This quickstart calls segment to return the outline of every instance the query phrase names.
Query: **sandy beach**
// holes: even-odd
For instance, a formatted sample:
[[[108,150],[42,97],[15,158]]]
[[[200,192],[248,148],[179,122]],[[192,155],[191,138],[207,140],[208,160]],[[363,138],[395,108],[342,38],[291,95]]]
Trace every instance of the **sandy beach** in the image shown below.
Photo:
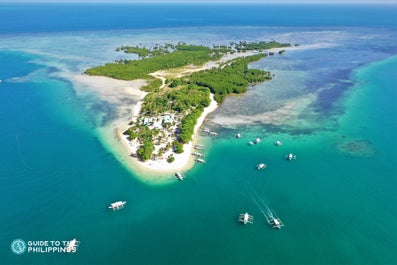
[[[183,171],[188,169],[192,167],[194,163],[194,157],[192,156],[193,148],[196,139],[200,128],[203,124],[207,115],[215,110],[218,106],[217,102],[214,99],[213,93],[210,95],[211,101],[209,106],[205,108],[202,114],[199,118],[194,128],[194,133],[193,138],[191,142],[183,146],[184,152],[180,154],[174,154],[175,161],[169,164],[165,159],[157,160],[151,160],[144,162],[139,161],[133,157],[134,164],[135,164],[146,171],[168,173],[178,171]],[[124,143],[129,149],[131,153],[135,153],[138,147],[138,145],[129,141],[124,134],[122,137]],[[135,108],[135,112],[139,113],[140,104],[138,103]],[[170,151],[164,154],[165,158],[166,157],[173,152]]]
[[[139,115],[144,98],[148,93],[139,89],[145,84],[145,80],[122,81],[105,77],[76,74],[77,75],[63,75],[62,77],[72,81],[75,84],[76,92],[81,94],[88,93],[94,93],[102,99],[114,104],[118,107],[119,117],[108,126],[97,128],[98,133],[105,146],[110,149],[121,162],[128,168],[141,173],[141,174],[150,176],[154,174],[167,174],[186,170],[190,168],[194,165],[194,158],[192,155],[194,143],[197,137],[198,132],[208,114],[214,111],[218,106],[212,94],[210,95],[211,101],[210,105],[204,109],[204,111],[198,120],[194,130],[194,135],[192,141],[184,146],[184,152],[180,154],[174,154],[175,159],[172,163],[168,163],[165,159],[159,160],[151,160],[144,162],[139,161],[131,156],[139,147],[139,143],[128,140],[126,135],[122,134],[129,126],[128,124],[131,120],[135,120]],[[166,158],[171,152],[165,153]],[[162,76],[155,76],[159,78]]]
[[[210,95],[211,101],[210,105],[204,109],[195,126],[193,138],[191,142],[183,146],[184,152],[180,154],[173,154],[175,159],[172,163],[168,163],[165,159],[149,160],[143,163],[130,155],[135,154],[140,145],[137,141],[129,141],[123,133],[129,127],[128,123],[139,116],[142,104],[147,93],[140,90],[145,84],[146,80],[135,80],[129,81],[117,80],[105,77],[76,74],[77,75],[61,76],[72,81],[75,85],[77,93],[94,93],[102,99],[116,105],[119,113],[118,118],[111,123],[113,124],[103,127],[97,128],[98,133],[104,144],[115,156],[122,163],[136,174],[142,175],[142,179],[163,178],[167,176],[168,180],[175,172],[180,171],[182,172],[190,168],[194,165],[193,147],[198,136],[199,129],[203,124],[208,114],[214,111],[218,106],[213,94]],[[162,79],[163,87],[165,84],[165,79],[170,76],[180,77],[194,72],[217,67],[222,64],[233,59],[251,55],[256,53],[254,52],[229,54],[217,61],[211,61],[199,67],[195,66],[189,66],[179,69],[171,69],[171,71],[158,71],[150,75]],[[168,150],[163,157],[167,157],[174,152]],[[303,47],[290,47],[284,49],[297,49]],[[266,52],[274,51],[275,52],[282,49],[273,49]],[[222,122],[229,123],[224,118]]]

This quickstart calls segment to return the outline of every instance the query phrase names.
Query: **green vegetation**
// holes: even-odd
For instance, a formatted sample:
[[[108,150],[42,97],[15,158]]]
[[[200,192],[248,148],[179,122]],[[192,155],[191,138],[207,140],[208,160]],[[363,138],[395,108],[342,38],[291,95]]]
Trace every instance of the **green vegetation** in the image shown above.
[[[178,154],[183,153],[184,149],[183,151],[183,144],[180,142],[175,140],[172,144],[174,152]]]
[[[121,47],[116,49],[116,51],[124,51],[126,53],[133,53],[138,54],[139,57],[145,57],[149,55],[150,54],[150,50],[147,49],[147,48],[135,46],[136,47],[127,46],[123,46]]]
[[[170,163],[174,162],[175,161],[175,157],[172,155],[171,155],[167,157],[167,162]]]
[[[161,115],[167,112],[172,111],[182,114],[189,111],[193,108],[201,106],[203,108],[209,106],[210,102],[209,96],[210,94],[208,88],[205,88],[194,85],[186,85],[182,87],[175,89],[165,89],[164,91],[156,93],[149,93],[145,98],[144,104],[142,105],[141,114],[146,115],[152,115],[156,116]]]
[[[86,70],[85,73],[89,75],[100,75],[122,80],[145,79],[148,83],[141,89],[148,92],[142,105],[140,116],[134,121],[129,122],[130,127],[123,133],[128,136],[128,140],[135,140],[139,145],[136,155],[142,162],[152,158],[164,157],[170,149],[175,153],[183,153],[183,144],[190,142],[194,132],[194,128],[205,107],[210,105],[210,92],[214,94],[215,101],[222,103],[226,95],[233,93],[245,93],[249,85],[272,79],[270,72],[249,68],[249,64],[266,57],[266,52],[250,56],[237,58],[222,64],[217,68],[196,72],[184,77],[167,79],[165,87],[161,89],[162,81],[150,75],[153,72],[192,65],[200,66],[209,61],[216,61],[226,54],[249,51],[260,51],[273,48],[287,47],[291,44],[272,42],[246,42],[232,43],[228,46],[216,46],[212,48],[195,45],[189,45],[185,43],[157,45],[150,49],[143,47],[124,46],[116,49],[128,53],[134,53],[139,56],[140,60],[121,60]],[[175,160],[174,155],[168,153],[167,160],[170,164]],[[278,54],[283,54],[286,50],[281,50]],[[268,55],[274,55],[273,51]]]
[[[146,79],[147,84],[143,87],[142,86],[142,90],[147,92],[154,91],[158,91],[162,84],[162,81],[159,79],[149,76]]]
[[[154,85],[150,83],[151,78],[149,74],[159,70],[174,68],[190,65],[201,65],[208,61],[221,59],[222,54],[218,52],[213,52],[209,47],[183,44],[179,44],[171,47],[175,49],[171,52],[166,52],[163,50],[157,53],[153,52],[149,52],[149,57],[138,60],[122,60],[112,63],[105,64],[104,66],[100,66],[86,70],[85,73],[89,75],[105,76],[117,79],[125,80],[144,79],[148,79],[149,83],[145,90],[153,89]],[[137,47],[129,47],[129,49],[140,54],[145,54],[144,49]]]
[[[242,93],[246,92],[248,85],[272,79],[270,72],[253,69],[248,69],[248,64],[267,56],[264,54],[259,54],[257,55],[250,56],[243,58],[239,58],[223,68],[215,68],[194,73],[189,78],[189,82],[204,87],[208,87],[215,96],[215,98],[219,103],[223,102],[225,95],[232,93]]]
[[[194,133],[194,128],[197,122],[197,120],[203,112],[203,108],[196,108],[191,111],[186,117],[182,119],[181,127],[181,131],[179,135],[178,136],[178,140],[182,143],[186,143],[190,142]]]
[[[266,42],[265,41],[259,42],[248,42],[242,41],[237,44],[235,44],[235,48],[238,52],[253,51],[261,51],[274,48],[290,47],[291,45],[288,43],[279,43],[274,41]]]

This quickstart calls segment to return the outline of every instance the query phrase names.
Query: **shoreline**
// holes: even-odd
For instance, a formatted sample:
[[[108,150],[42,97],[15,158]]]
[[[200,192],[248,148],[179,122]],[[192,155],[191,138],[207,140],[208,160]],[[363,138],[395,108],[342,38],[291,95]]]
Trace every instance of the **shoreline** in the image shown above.
[[[154,160],[150,160],[143,162],[135,158],[131,157],[130,159],[134,165],[138,166],[142,170],[149,173],[174,173],[177,171],[185,171],[191,168],[194,164],[193,147],[197,138],[200,127],[202,126],[207,116],[218,108],[218,104],[214,99],[214,95],[210,93],[211,104],[207,107],[206,107],[201,115],[197,120],[197,122],[194,128],[194,133],[192,139],[189,143],[183,145],[184,152],[180,154],[174,154],[175,159],[172,163],[168,163],[166,159]],[[122,135],[122,140],[123,144],[131,153],[135,152],[137,146],[133,144],[129,141],[125,135]],[[141,100],[134,108],[134,112],[139,113],[142,102]],[[165,153],[165,157],[169,154]]]
[[[208,115],[218,108],[218,104],[214,99],[214,95],[210,94],[211,104],[206,107],[201,115],[197,120],[191,141],[183,146],[184,153],[178,154],[173,154],[175,160],[171,163],[167,162],[166,157],[173,152],[168,150],[164,155],[164,158],[156,160],[151,159],[147,161],[143,162],[132,156],[139,147],[139,143],[135,141],[129,141],[123,132],[128,129],[130,120],[136,120],[139,115],[144,98],[149,93],[140,90],[145,84],[146,80],[139,80],[125,81],[99,76],[92,76],[81,74],[72,74],[63,76],[72,81],[77,86],[76,91],[83,94],[88,92],[97,94],[101,99],[117,105],[119,113],[117,118],[112,123],[96,129],[105,147],[112,152],[117,160],[138,179],[144,182],[154,184],[164,184],[174,180],[174,173],[179,172],[183,172],[193,167],[195,163],[195,158],[192,154],[194,145],[198,138],[200,129]],[[184,67],[180,72],[171,74],[180,76],[194,72],[212,68],[233,59],[250,55],[255,54],[255,52],[249,51],[248,52],[235,54],[229,54],[216,61],[211,61],[201,66],[195,67]],[[162,80],[162,88],[165,84],[164,80],[168,73],[167,71],[158,71],[150,75]],[[302,47],[292,47],[278,48],[266,50],[266,52],[277,51],[282,49],[289,50],[303,48]],[[134,103],[130,103],[123,102],[124,97],[129,97],[133,99]]]

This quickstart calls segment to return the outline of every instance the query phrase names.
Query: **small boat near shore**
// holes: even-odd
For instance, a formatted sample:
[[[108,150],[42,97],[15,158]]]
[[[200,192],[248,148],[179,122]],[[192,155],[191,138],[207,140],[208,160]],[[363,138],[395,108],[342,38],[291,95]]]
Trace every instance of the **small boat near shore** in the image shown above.
[[[251,214],[250,216],[247,212],[243,214],[240,214],[238,220],[238,221],[243,223],[244,225],[249,223],[252,224],[253,224],[254,217]]]
[[[205,156],[201,153],[197,152],[193,152],[192,155],[199,157],[203,157]]]
[[[205,128],[201,131],[205,133],[210,133],[210,129],[206,127],[207,128]]]
[[[176,178],[181,181],[185,178],[183,176],[180,172],[176,172],[175,175]]]
[[[260,138],[256,138],[255,140],[248,142],[248,146],[249,145],[259,144],[261,141],[261,139]]]
[[[197,161],[196,162],[204,164],[207,162],[203,159],[199,158],[195,160]]]
[[[194,149],[201,150],[205,149],[204,148],[204,145],[202,144],[195,144],[194,147]]]
[[[239,133],[238,133],[234,136],[237,138],[241,138],[241,134]]]
[[[264,169],[268,166],[266,164],[262,163],[259,164],[255,167],[259,170]]]
[[[212,136],[218,136],[218,133],[214,132],[210,132],[209,135]]]
[[[295,160],[296,160],[296,155],[295,155],[292,153],[285,155],[285,159],[290,160],[288,161]]]
[[[113,203],[111,203],[108,207],[108,208],[113,210],[113,211],[122,209],[127,202],[125,201],[117,201]]]
[[[273,144],[276,146],[281,146],[282,144],[282,142],[281,141],[277,141]]]

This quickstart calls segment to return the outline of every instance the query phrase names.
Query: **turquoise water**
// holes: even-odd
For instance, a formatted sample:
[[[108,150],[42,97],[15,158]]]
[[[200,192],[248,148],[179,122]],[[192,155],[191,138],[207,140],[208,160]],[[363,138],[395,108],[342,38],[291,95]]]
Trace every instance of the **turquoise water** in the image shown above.
[[[0,190],[2,201],[0,215],[0,264],[397,264],[397,230],[396,179],[397,173],[396,108],[397,92],[395,30],[385,14],[377,10],[370,21],[349,24],[346,16],[335,25],[326,25],[324,20],[314,17],[302,22],[304,27],[266,27],[261,18],[260,12],[238,27],[220,27],[222,17],[209,22],[206,28],[187,27],[133,29],[122,31],[105,31],[103,17],[95,31],[73,32],[75,26],[58,25],[65,33],[53,33],[58,30],[49,25],[49,34],[43,29],[20,24],[14,31],[29,33],[12,34],[5,32],[0,40],[0,137]],[[210,117],[208,125],[219,132],[218,138],[200,138],[206,145],[206,164],[195,166],[186,172],[186,180],[165,185],[153,185],[125,169],[104,144],[97,131],[97,127],[111,123],[118,106],[83,91],[59,73],[79,73],[86,67],[115,59],[114,48],[122,44],[153,43],[188,39],[195,43],[226,43],[242,39],[272,39],[294,41],[313,48],[293,51],[255,63],[253,67],[271,70],[275,75],[274,80],[251,88],[242,96],[231,97]],[[9,244],[18,237],[24,240],[69,240],[75,237],[81,242],[76,254],[47,253],[14,255]],[[286,225],[280,230],[271,229],[256,203],[268,205]],[[292,115],[273,123],[264,121],[264,117],[291,102],[299,102],[298,106],[290,109]],[[129,201],[123,211],[111,212],[106,208],[109,203],[120,199]],[[254,216],[254,224],[245,226],[237,222],[238,215],[247,211]],[[218,120],[240,116],[240,120],[219,127]],[[283,156],[291,152],[297,155],[297,161],[286,161]],[[260,136],[262,143],[251,147],[246,143]],[[262,162],[269,166],[263,171],[256,171],[255,166]],[[120,29],[115,19],[107,24],[110,29]],[[89,22],[102,12],[100,6],[98,13],[90,12]],[[349,9],[334,11],[341,16],[349,13]],[[278,148],[272,144],[278,139],[284,144]],[[292,20],[282,25],[274,19],[276,26],[287,26]],[[242,134],[241,140],[233,137],[238,131]],[[249,9],[241,13],[242,18],[249,14]],[[151,27],[161,27],[152,21]],[[313,14],[314,6],[307,13]]]

